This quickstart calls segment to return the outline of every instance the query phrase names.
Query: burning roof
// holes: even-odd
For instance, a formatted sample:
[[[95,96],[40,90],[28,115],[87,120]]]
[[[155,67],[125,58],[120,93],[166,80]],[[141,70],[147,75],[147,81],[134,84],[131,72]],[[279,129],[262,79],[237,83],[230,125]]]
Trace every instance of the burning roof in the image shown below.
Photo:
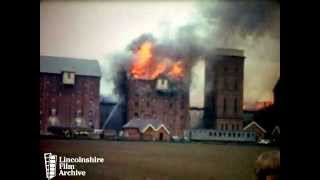
[[[147,80],[153,80],[162,75],[167,76],[172,79],[179,79],[184,77],[185,71],[185,66],[182,60],[178,59],[174,59],[170,57],[163,57],[157,56],[154,52],[154,43],[150,41],[145,41],[135,50],[132,59],[132,63],[130,67],[130,76],[136,79]]]

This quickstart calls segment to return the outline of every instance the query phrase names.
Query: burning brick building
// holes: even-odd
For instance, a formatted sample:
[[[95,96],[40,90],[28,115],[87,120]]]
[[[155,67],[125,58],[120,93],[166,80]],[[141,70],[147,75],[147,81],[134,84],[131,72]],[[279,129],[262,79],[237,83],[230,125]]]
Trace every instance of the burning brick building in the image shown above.
[[[148,119],[152,119],[159,120],[167,126],[172,136],[183,136],[183,131],[189,127],[189,115],[188,111],[189,103],[189,93],[188,88],[183,82],[177,81],[173,81],[167,78],[163,77],[158,78],[153,80],[141,80],[133,78],[129,80],[128,93],[128,121],[135,118]]]
[[[185,65],[180,61],[173,60],[161,61],[156,60],[152,53],[152,44],[149,42],[144,42],[135,54],[134,59],[129,72],[128,73],[129,78],[128,79],[127,116],[129,123],[131,119],[150,120],[159,121],[165,125],[170,132],[170,136],[177,136],[182,137],[185,130],[189,128],[189,80],[187,71]]]
[[[205,115],[204,119],[206,128],[215,128],[221,130],[241,130],[243,127],[243,88],[244,66],[244,58],[243,51],[239,50],[231,49],[218,49],[207,57],[206,63],[205,78]]]
[[[94,60],[86,60],[80,59],[45,56],[40,56],[40,126],[41,126],[40,130],[47,131],[48,126],[75,126],[97,128],[99,127],[100,120],[99,103],[100,98],[99,95],[100,80],[101,74],[98,62]]]

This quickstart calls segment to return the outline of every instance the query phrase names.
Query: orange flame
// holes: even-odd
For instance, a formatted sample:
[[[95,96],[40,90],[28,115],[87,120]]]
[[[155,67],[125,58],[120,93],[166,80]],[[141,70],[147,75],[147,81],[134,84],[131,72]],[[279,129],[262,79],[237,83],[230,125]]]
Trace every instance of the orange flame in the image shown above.
[[[130,72],[133,78],[140,79],[151,80],[156,78],[161,74],[165,73],[165,72],[172,78],[178,78],[183,77],[184,72],[182,60],[175,63],[172,63],[173,60],[168,58],[161,59],[157,59],[157,62],[153,54],[153,50],[154,46],[151,42],[147,41],[142,44],[138,50],[134,53],[133,62],[131,66]]]
[[[173,65],[169,73],[167,74],[170,76],[174,78],[178,78],[183,76],[184,73],[183,64],[181,61],[179,61],[174,64]]]

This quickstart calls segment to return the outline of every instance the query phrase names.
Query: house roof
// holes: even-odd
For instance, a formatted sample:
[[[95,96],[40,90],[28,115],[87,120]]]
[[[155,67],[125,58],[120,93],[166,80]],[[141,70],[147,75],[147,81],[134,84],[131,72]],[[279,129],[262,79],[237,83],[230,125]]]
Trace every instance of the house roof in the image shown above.
[[[273,133],[278,132],[280,135],[280,128],[281,127],[277,126],[273,129],[272,134],[275,134]]]
[[[136,118],[132,119],[122,127],[125,128],[138,128],[141,133],[144,133],[148,128],[152,128],[154,131],[158,131],[159,129],[164,128],[167,133],[170,134],[170,132],[165,126],[165,125],[158,120],[154,119],[147,119]]]
[[[60,57],[50,56],[40,56],[40,72],[44,73],[48,73],[61,74],[61,72],[65,71],[69,71],[74,72],[78,75],[88,76],[101,77],[101,72],[98,61],[96,60],[81,59],[75,58]]]
[[[259,125],[259,124],[254,121],[253,121],[247,125],[242,129],[245,130],[246,130],[250,127],[254,125],[260,129],[265,133],[266,133],[266,130]]]

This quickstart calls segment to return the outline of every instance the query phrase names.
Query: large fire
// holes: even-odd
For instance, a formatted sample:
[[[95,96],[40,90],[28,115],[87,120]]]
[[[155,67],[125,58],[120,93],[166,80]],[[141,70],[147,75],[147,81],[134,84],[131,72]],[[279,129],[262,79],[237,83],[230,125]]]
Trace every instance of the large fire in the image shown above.
[[[184,74],[184,65],[182,61],[182,60],[177,61],[170,58],[163,58],[155,57],[153,53],[154,48],[154,44],[150,41],[146,41],[139,47],[137,51],[134,52],[133,61],[133,62],[130,68],[130,73],[132,77],[137,79],[152,80],[156,78],[161,74],[164,74],[169,76],[170,77],[175,79],[182,78]]]

